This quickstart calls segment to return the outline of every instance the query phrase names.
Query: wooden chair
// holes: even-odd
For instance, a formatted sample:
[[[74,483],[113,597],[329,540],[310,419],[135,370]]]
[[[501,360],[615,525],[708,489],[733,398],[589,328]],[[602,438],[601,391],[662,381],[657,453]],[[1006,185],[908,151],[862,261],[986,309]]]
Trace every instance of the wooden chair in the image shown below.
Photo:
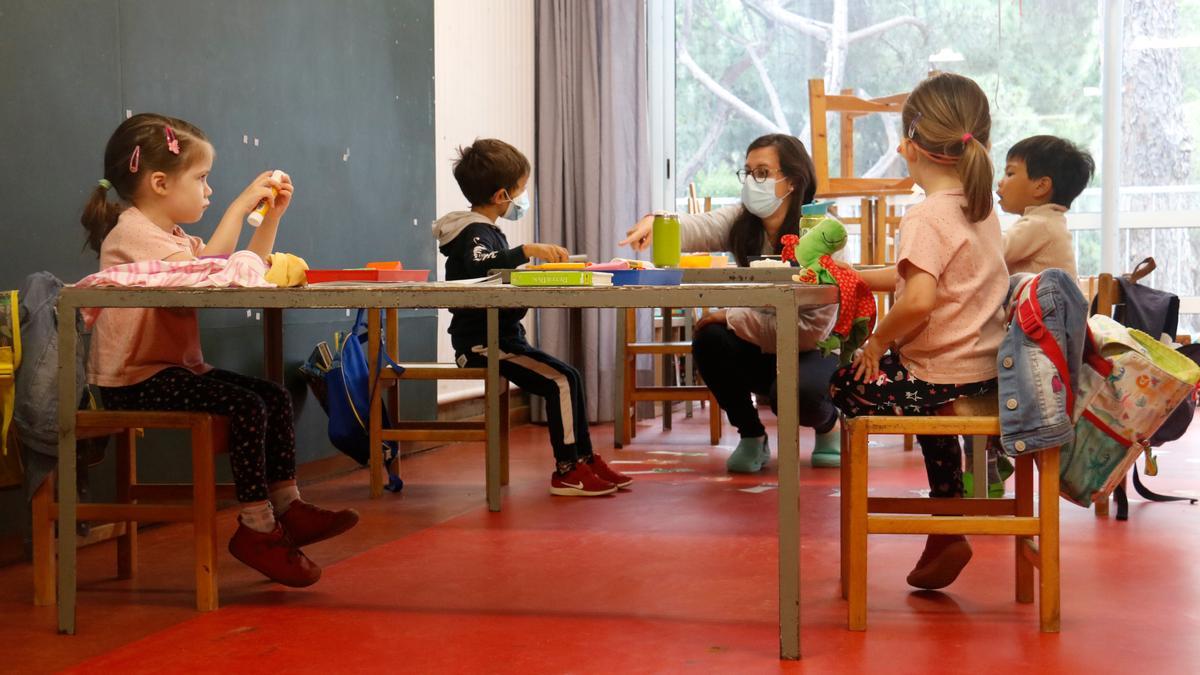
[[[712,196],[706,196],[702,200],[697,197],[697,193],[694,182],[690,182],[688,187],[689,195],[687,205],[687,212],[690,214],[695,214],[703,212],[710,212],[712,209]]]
[[[712,392],[703,384],[670,385],[666,380],[659,386],[638,386],[636,382],[636,360],[638,355],[645,354],[660,356],[664,359],[691,355],[691,340],[676,341],[669,333],[671,327],[664,322],[663,342],[638,342],[636,331],[636,309],[626,309],[625,362],[618,367],[624,368],[624,389],[622,393],[622,409],[616,413],[626,415],[623,438],[616,439],[620,447],[627,446],[636,435],[636,403],[643,401],[663,401],[663,428],[670,428],[671,401],[697,401],[708,404],[709,412],[710,444],[718,445],[722,434],[721,410]],[[671,311],[668,307],[664,312],[664,316]],[[664,373],[670,372],[664,366]]]
[[[1059,448],[1053,448],[1016,458],[1016,498],[994,499],[949,498],[945,499],[868,497],[868,440],[871,435],[925,434],[963,436],[989,436],[1001,434],[997,402],[994,396],[957,400],[950,409],[954,416],[902,417],[869,416],[847,419],[843,427],[841,474],[841,575],[843,596],[849,600],[848,629],[866,630],[867,554],[868,534],[976,534],[1015,536],[1016,601],[1024,603],[1034,602],[1034,567],[1040,570],[1038,593],[1041,632],[1058,632],[1060,627],[1059,510]],[[1037,488],[1038,512],[1033,511],[1035,494],[1033,464],[1038,466]]]
[[[368,362],[376,385],[372,389],[369,445],[372,453],[380,453],[385,441],[470,441],[487,442],[487,413],[486,409],[482,420],[404,420],[400,418],[399,399],[399,382],[407,381],[474,380],[486,382],[487,368],[460,368],[454,363],[422,362],[398,363],[404,370],[400,372],[389,366],[384,367],[376,379],[374,371],[379,355],[381,332],[379,311],[368,311]],[[499,378],[500,394],[501,486],[509,483],[509,383],[505,378]],[[392,361],[398,361],[398,311],[389,308],[385,313],[386,346]],[[375,499],[382,495],[384,482],[384,465],[373,457],[370,480],[370,496]],[[388,429],[383,429],[381,409],[384,390],[387,394],[388,411],[393,425]],[[397,471],[400,460],[397,456]],[[488,399],[485,392],[485,406]]]
[[[860,198],[860,217],[843,219],[845,223],[859,223],[861,235],[861,263],[866,264],[883,264],[890,261],[888,241],[894,237],[894,227],[900,221],[894,206],[889,207],[887,197],[910,194],[914,183],[912,178],[864,178],[854,176],[854,123],[856,119],[871,114],[900,114],[907,97],[905,93],[871,99],[863,99],[854,95],[853,89],[843,89],[839,95],[826,94],[824,79],[810,79],[809,85],[810,119],[812,132],[810,149],[816,172],[818,199]],[[838,113],[840,122],[840,175],[831,177],[827,121],[827,113]]]
[[[202,612],[218,608],[216,504],[218,498],[235,498],[233,485],[215,483],[214,456],[227,451],[228,426],[226,418],[202,413],[178,412],[108,411],[80,411],[76,417],[76,437],[80,439],[116,436],[117,490],[116,503],[80,503],[77,507],[78,519],[116,522],[124,527],[117,534],[117,574],[122,579],[136,577],[138,549],[138,524],[152,522],[191,522],[194,534],[194,570],[196,582],[196,608]],[[142,429],[175,429],[190,432],[193,475],[191,484],[148,484],[137,481],[136,442]],[[58,512],[54,489],[56,481],[53,475],[37,489],[32,502],[34,605],[53,605],[56,601],[55,530]],[[74,533],[59,532],[59,536],[75,537]],[[189,500],[191,505],[169,503]]]

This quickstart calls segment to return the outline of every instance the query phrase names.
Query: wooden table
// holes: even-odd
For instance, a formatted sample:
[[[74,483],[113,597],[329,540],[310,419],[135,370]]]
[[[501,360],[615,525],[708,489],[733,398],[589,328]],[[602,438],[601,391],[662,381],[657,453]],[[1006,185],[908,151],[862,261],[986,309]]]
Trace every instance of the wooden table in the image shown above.
[[[487,314],[488,379],[498,384],[498,309],[524,307],[565,308],[611,308],[669,306],[740,306],[773,308],[779,316],[792,316],[802,307],[836,303],[836,288],[823,286],[752,284],[687,284],[671,287],[528,288],[440,283],[296,288],[292,289],[225,289],[63,288],[58,301],[59,317],[71,317],[82,307],[230,308],[271,310],[341,308],[486,308]],[[794,660],[799,657],[799,585],[800,573],[799,536],[797,388],[798,366],[796,359],[777,359],[780,400],[778,494],[780,657]],[[76,531],[75,354],[77,339],[74,321],[61,320],[58,327],[59,383],[58,531],[70,533]],[[58,604],[59,632],[75,634],[76,550],[73,536],[58,537]],[[490,386],[487,452],[487,502],[491,511],[500,510],[498,409],[498,386]],[[784,320],[777,331],[777,353],[797,352],[797,323]],[[270,372],[281,373],[280,333],[266,336]],[[264,322],[269,331],[282,331],[280,314]],[[372,448],[372,462],[383,461],[379,448]]]

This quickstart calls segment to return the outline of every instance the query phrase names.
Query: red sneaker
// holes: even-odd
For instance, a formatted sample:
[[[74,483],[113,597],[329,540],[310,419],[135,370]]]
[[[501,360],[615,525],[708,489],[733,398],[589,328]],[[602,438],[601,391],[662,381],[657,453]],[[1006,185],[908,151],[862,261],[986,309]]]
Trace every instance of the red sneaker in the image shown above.
[[[321,577],[321,569],[303,554],[288,537],[287,533],[277,523],[274,531],[263,533],[250,529],[239,521],[239,527],[229,542],[228,549],[235,558],[277,583],[292,587],[305,587],[313,584]]]
[[[610,494],[618,490],[617,486],[610,482],[597,477],[586,462],[577,462],[574,468],[564,476],[556,471],[551,476],[550,494],[560,496],[600,496]]]
[[[331,538],[347,531],[356,525],[359,520],[359,513],[353,509],[346,509],[338,511],[330,511],[297,499],[290,506],[286,512],[277,516],[277,520],[283,528],[294,545],[299,548]]]
[[[610,468],[598,454],[593,454],[590,461],[586,462],[596,477],[614,484],[619,488],[626,488],[633,483],[633,479]]]

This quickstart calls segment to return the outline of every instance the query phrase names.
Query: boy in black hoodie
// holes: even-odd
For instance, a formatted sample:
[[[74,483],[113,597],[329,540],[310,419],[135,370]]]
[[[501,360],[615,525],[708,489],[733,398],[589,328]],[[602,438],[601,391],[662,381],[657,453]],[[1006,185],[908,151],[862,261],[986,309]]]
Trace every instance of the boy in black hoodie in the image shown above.
[[[448,213],[433,224],[433,232],[446,259],[446,281],[484,277],[490,269],[513,268],[535,257],[549,262],[565,262],[569,252],[558,245],[535,243],[509,247],[506,236],[495,224],[498,218],[518,221],[530,207],[526,187],[531,169],[528,159],[514,147],[497,139],[478,139],[470,146],[461,149],[453,170],[457,183],[471,205],[471,210]],[[503,309],[499,313],[500,374],[529,393],[544,398],[556,468],[551,477],[550,494],[562,496],[596,496],[610,494],[633,483],[631,479],[609,468],[602,458],[592,452],[582,380],[579,370],[529,345],[521,322],[526,309]],[[459,367],[486,367],[486,311],[482,309],[453,309],[449,331]]]

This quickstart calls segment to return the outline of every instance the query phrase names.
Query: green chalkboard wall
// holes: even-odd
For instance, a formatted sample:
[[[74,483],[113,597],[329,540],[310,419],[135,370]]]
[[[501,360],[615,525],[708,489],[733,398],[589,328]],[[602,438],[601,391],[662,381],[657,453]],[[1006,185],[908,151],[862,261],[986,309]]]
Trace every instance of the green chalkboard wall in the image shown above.
[[[0,288],[15,288],[28,273],[46,269],[71,282],[97,269],[95,255],[82,250],[81,205],[100,174],[103,148],[109,134],[129,112],[153,111],[181,117],[203,128],[218,154],[210,181],[215,192],[211,211],[188,231],[207,238],[227,204],[255,174],[272,167],[290,172],[297,194],[281,228],[277,248],[304,256],[314,267],[357,266],[371,259],[401,259],[409,268],[432,268],[436,254],[428,229],[434,214],[433,0],[3,0],[0,11]],[[296,311],[285,314],[286,377],[296,400],[299,462],[334,454],[325,436],[325,415],[306,393],[295,369],[317,342],[349,324],[344,311]],[[209,311],[201,315],[203,347],[211,364],[261,375],[261,319],[243,312]],[[147,479],[185,479],[188,467],[179,437],[148,437],[139,464]],[[405,314],[405,358],[434,358],[436,317],[431,311]],[[0,492],[0,535],[28,528],[18,491]],[[436,396],[431,385],[405,390],[405,407],[416,416],[433,416]],[[95,471],[95,490],[102,495],[109,470]]]

